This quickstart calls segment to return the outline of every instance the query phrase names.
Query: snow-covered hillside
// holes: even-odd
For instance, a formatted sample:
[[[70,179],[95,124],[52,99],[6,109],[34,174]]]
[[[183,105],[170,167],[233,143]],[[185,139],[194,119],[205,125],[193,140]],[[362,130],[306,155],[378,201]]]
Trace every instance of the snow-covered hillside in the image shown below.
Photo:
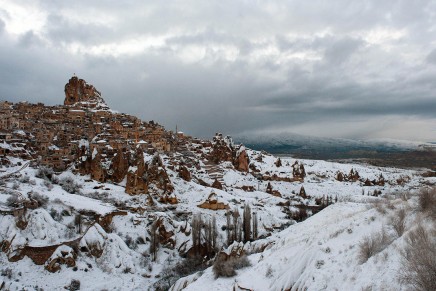
[[[435,221],[416,210],[416,196],[407,201],[392,196],[388,202],[374,201],[342,202],[331,206],[303,222],[294,225],[268,239],[271,243],[264,252],[248,255],[251,266],[237,270],[237,276],[229,278],[216,278],[212,269],[208,269],[194,281],[184,278],[179,280],[172,290],[181,290],[183,285],[187,286],[184,290],[257,290],[414,290],[414,287],[401,280],[402,276],[407,269],[403,257],[408,244],[408,239],[420,222],[431,236],[430,248],[425,250],[435,264],[436,254]],[[368,238],[372,239],[379,236],[385,236],[374,247],[374,252],[368,259],[363,252]],[[395,222],[399,209],[404,209],[406,214],[405,218],[404,233],[396,233]]]
[[[216,222],[218,250],[229,248],[226,213],[238,211],[241,215],[247,204],[258,219],[257,238],[241,246],[252,254],[248,256],[251,266],[238,270],[236,277],[215,279],[211,268],[214,258],[206,258],[201,265],[205,270],[181,279],[172,287],[175,291],[186,285],[186,290],[231,290],[236,286],[253,290],[360,290],[371,287],[375,290],[411,290],[399,284],[396,275],[401,264],[399,251],[404,245],[405,236],[401,236],[389,242],[384,249],[364,263],[359,261],[359,245],[367,235],[385,228],[390,237],[394,237],[388,218],[401,208],[409,209],[406,221],[408,232],[421,214],[414,212],[417,197],[401,200],[404,193],[416,193],[422,188],[436,185],[436,177],[423,177],[419,171],[346,164],[312,160],[280,159],[271,155],[246,149],[251,164],[249,173],[238,171],[228,161],[212,166],[204,163],[199,157],[199,165],[189,167],[193,180],[184,180],[172,166],[173,157],[161,154],[162,160],[174,189],[173,194],[178,199],[176,204],[163,203],[158,196],[125,194],[125,181],[118,184],[96,182],[85,176],[76,175],[70,170],[60,173],[31,166],[26,160],[8,157],[9,165],[0,167],[0,268],[1,274],[0,285],[7,290],[60,290],[66,287],[72,291],[79,284],[81,290],[166,290],[182,275],[170,273],[188,258],[193,246],[193,223],[195,214],[200,214],[204,223]],[[338,181],[338,172],[347,175],[351,172],[359,172],[359,179]],[[383,215],[378,202],[384,202],[392,199]],[[315,214],[303,222],[299,222],[303,209],[308,216]],[[221,181],[222,189],[213,188],[214,181]],[[144,154],[144,160],[151,160],[152,156]],[[152,252],[158,235],[157,249]],[[304,177],[300,172],[303,167],[305,172]]]

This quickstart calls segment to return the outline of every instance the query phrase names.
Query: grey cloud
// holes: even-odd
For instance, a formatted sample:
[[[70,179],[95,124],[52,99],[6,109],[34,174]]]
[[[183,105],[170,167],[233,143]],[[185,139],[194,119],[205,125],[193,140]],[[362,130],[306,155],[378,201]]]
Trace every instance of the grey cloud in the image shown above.
[[[431,120],[435,102],[436,54],[431,41],[436,35],[430,28],[436,25],[432,15],[435,1],[419,1],[412,4],[408,1],[272,1],[267,4],[237,1],[193,1],[170,1],[151,3],[131,1],[83,1],[47,3],[41,1],[40,6],[48,16],[42,31],[29,31],[17,37],[9,34],[7,11],[0,11],[0,90],[0,98],[14,101],[25,100],[55,104],[63,103],[63,85],[73,73],[95,85],[112,108],[138,116],[146,120],[154,119],[169,128],[174,128],[176,124],[187,133],[208,138],[216,131],[234,134],[239,132],[281,127],[292,129],[311,128],[331,123],[347,125],[335,127],[335,135],[370,135],[374,121],[387,116]],[[109,42],[118,43],[143,36],[167,36],[163,44],[132,55],[91,54],[85,48]],[[364,36],[371,32],[376,36],[383,28],[386,32],[403,30],[405,35],[394,41],[381,33],[380,43],[365,43]],[[213,46],[228,46],[238,49],[237,59],[225,59],[220,51],[210,52]],[[189,49],[192,45],[204,48],[206,55],[202,58]],[[179,53],[185,49],[197,59],[187,62]],[[74,53],[65,49],[74,44],[81,44],[85,49]],[[316,59],[305,56],[308,51],[316,53]],[[424,131],[423,136],[429,139],[434,133]],[[426,57],[419,52],[430,52]]]
[[[432,50],[428,55],[427,54],[426,61],[431,64],[436,65],[436,49]]]
[[[38,46],[42,45],[42,41],[33,31],[29,31],[24,34],[20,36],[18,44],[21,46],[25,47],[34,46]]]
[[[339,65],[344,62],[364,44],[364,41],[347,37],[334,42],[325,50],[325,58],[328,63],[332,65]]]
[[[58,14],[50,14],[47,18],[46,29],[47,27],[47,35],[52,41],[59,42],[68,43],[73,42],[78,40],[85,44],[97,44],[106,41],[114,39],[114,34],[112,29],[106,26],[92,23],[83,23],[73,22],[69,20]]]
[[[0,17],[0,33],[1,35],[4,31],[5,27],[5,23]]]

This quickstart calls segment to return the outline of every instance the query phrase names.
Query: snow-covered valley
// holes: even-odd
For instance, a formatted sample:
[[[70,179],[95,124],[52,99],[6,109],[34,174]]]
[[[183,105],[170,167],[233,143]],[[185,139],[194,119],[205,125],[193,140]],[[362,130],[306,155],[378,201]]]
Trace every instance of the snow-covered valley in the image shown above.
[[[407,234],[422,224],[427,229],[434,230],[434,219],[418,209],[418,194],[423,188],[430,189],[436,184],[436,177],[424,177],[425,170],[408,170],[300,159],[296,165],[304,165],[305,177],[297,179],[295,170],[296,160],[292,158],[277,158],[271,155],[246,149],[251,167],[256,170],[248,173],[235,170],[231,164],[224,162],[218,165],[223,190],[209,187],[217,179],[202,161],[199,168],[188,168],[195,180],[185,181],[170,166],[173,157],[161,155],[178,200],[177,204],[160,203],[158,197],[147,195],[127,195],[124,184],[100,183],[74,173],[70,170],[56,174],[47,169],[23,167],[27,161],[9,157],[10,165],[1,167],[0,210],[0,226],[2,286],[7,290],[60,290],[66,287],[71,291],[79,281],[80,290],[165,290],[172,286],[172,290],[259,290],[411,290],[409,286],[400,280],[399,272],[405,266],[401,254],[407,245]],[[212,267],[215,256],[204,256],[200,271],[179,274],[173,271],[191,256],[193,247],[193,218],[199,214],[204,225],[216,220],[216,255],[221,250],[230,254],[248,255],[249,266],[237,270],[235,276],[216,278]],[[250,241],[229,243],[226,213],[243,212],[247,205],[257,220],[256,238],[252,227]],[[382,233],[387,237],[382,247],[363,262],[362,256],[362,242],[372,235]],[[401,235],[396,233],[392,222],[401,209],[405,210],[405,229]],[[200,230],[200,245],[207,243],[207,230]],[[23,204],[37,201],[37,205],[20,212]],[[152,252],[154,236],[157,230],[158,236],[157,247]],[[47,260],[42,259],[48,251],[50,255]],[[350,179],[357,171],[359,178]],[[152,159],[145,154],[144,160]],[[210,205],[204,209],[199,205]]]

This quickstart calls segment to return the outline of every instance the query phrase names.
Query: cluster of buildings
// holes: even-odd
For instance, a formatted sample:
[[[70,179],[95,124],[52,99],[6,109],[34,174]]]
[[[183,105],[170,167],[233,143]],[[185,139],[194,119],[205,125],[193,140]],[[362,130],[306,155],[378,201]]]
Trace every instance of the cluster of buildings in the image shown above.
[[[174,148],[177,137],[184,138],[184,136],[174,136],[171,131],[167,131],[160,125],[152,121],[144,122],[136,117],[112,111],[104,102],[97,90],[83,80],[73,76],[65,86],[65,98],[64,105],[54,106],[46,106],[42,103],[32,104],[25,102],[13,103],[5,101],[0,103],[0,158],[7,155],[36,160],[42,164],[62,171],[83,154],[84,149],[92,153],[96,149],[100,154],[110,157],[120,150],[127,151],[134,147],[141,147],[144,151],[153,152],[169,152]]]

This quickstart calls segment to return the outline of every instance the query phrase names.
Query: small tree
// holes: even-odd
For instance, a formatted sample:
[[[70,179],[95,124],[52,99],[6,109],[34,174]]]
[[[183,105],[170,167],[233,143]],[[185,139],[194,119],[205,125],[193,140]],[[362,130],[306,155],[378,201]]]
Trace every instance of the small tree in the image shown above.
[[[206,226],[205,230],[206,234],[205,233],[206,241],[206,246],[208,255],[210,256],[214,255],[217,249],[218,249],[217,244],[217,238],[218,232],[217,234],[216,220],[215,216],[211,216],[213,217],[211,218]]]
[[[257,213],[255,212],[253,212],[253,240],[256,240],[258,237],[258,226]]]
[[[159,246],[159,237],[158,230],[159,220],[155,220],[151,225],[150,230],[150,252],[152,260],[152,261],[156,261],[157,257],[157,253]]]
[[[193,248],[195,255],[199,255],[200,253],[201,239],[202,221],[201,216],[200,214],[195,214],[194,216],[193,214],[191,225],[192,229],[191,231]]]
[[[243,222],[244,238],[244,242],[250,241],[251,237],[251,209],[249,205],[247,204],[245,204],[243,214]]]
[[[228,210],[225,215],[226,217],[226,229],[227,245],[230,245],[232,240],[231,234],[232,236],[231,229],[232,227],[231,222],[231,218],[230,220],[231,215],[231,211],[229,210]]]
[[[74,223],[77,228],[77,233],[80,234],[82,230],[82,216],[81,214],[77,214],[74,219]]]

